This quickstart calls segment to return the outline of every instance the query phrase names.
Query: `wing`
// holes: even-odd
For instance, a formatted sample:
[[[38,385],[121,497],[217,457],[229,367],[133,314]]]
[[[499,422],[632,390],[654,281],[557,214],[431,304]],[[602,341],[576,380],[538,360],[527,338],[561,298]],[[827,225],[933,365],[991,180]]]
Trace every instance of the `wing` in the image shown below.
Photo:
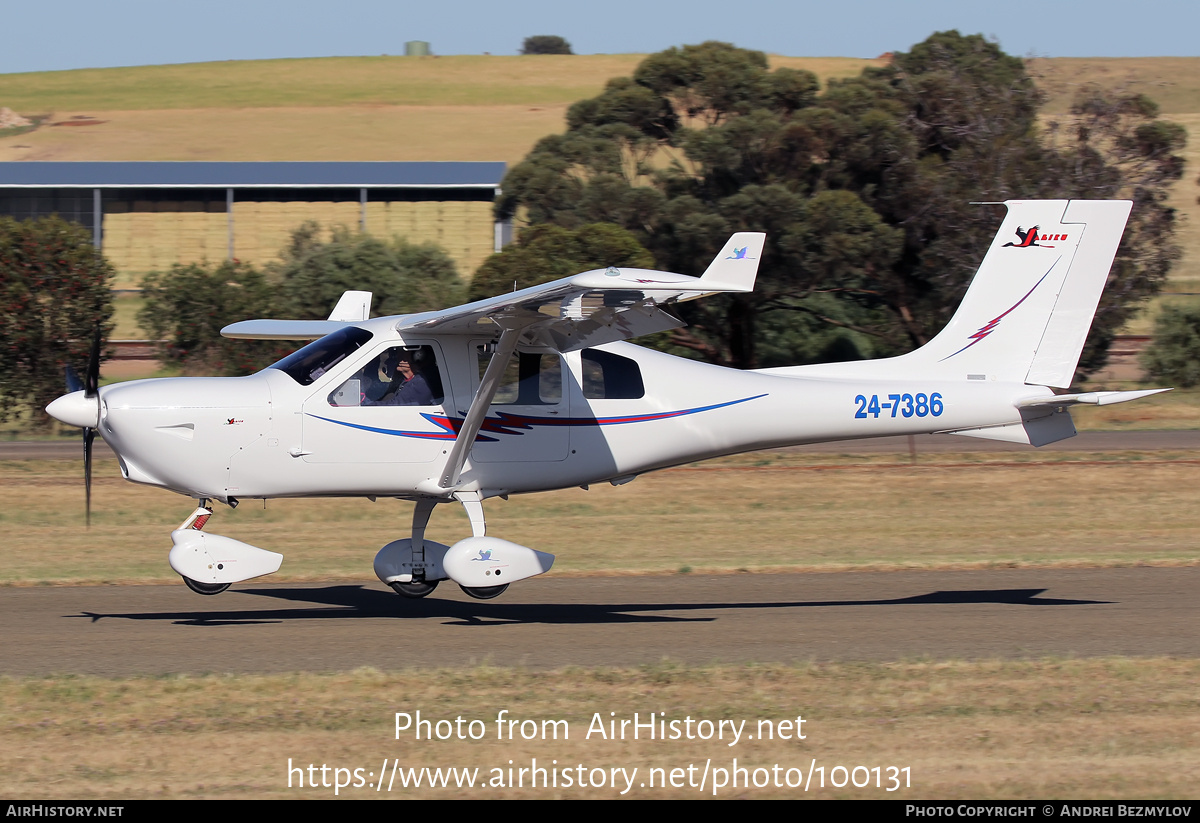
[[[735,233],[700,278],[661,271],[611,267],[592,271],[447,310],[403,316],[397,324],[397,330],[447,334],[467,334],[504,329],[520,330],[525,341],[566,352],[683,326],[682,322],[662,307],[719,292],[751,292],[764,246],[764,233]]]
[[[738,233],[733,235],[700,278],[653,270],[608,268],[589,272],[441,312],[402,317],[396,326],[399,331],[413,330],[444,334],[500,333],[496,347],[441,472],[436,490],[448,492],[458,488],[465,462],[499,384],[503,368],[520,340],[541,344],[565,352],[682,326],[682,322],[661,308],[665,305],[719,292],[747,292],[752,291],[766,235],[761,233]]]
[[[222,328],[220,334],[226,338],[260,340],[315,340],[349,325],[347,322],[310,320],[255,319],[234,323]]]
[[[400,316],[396,330],[444,334],[474,334],[512,329],[520,331],[522,341],[566,352],[684,326],[682,322],[662,307],[716,293],[752,292],[766,236],[762,233],[744,232],[733,234],[700,278],[647,269],[611,267],[589,271],[566,278],[446,310]],[[327,321],[255,319],[235,323],[221,329],[223,337],[243,339],[316,339],[354,322],[367,319],[371,297],[369,292],[345,292]]]

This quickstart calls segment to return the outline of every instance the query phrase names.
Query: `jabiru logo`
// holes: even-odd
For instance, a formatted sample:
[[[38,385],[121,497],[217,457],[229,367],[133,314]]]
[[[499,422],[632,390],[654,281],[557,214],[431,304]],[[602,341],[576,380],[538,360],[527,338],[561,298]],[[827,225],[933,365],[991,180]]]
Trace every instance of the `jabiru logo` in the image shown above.
[[[1053,248],[1055,246],[1047,245],[1046,241],[1064,241],[1068,239],[1068,234],[1059,234],[1043,235],[1039,234],[1039,226],[1035,226],[1026,231],[1021,226],[1015,230],[1020,243],[1013,242],[1005,243],[1002,247],[1028,248],[1032,247]]]

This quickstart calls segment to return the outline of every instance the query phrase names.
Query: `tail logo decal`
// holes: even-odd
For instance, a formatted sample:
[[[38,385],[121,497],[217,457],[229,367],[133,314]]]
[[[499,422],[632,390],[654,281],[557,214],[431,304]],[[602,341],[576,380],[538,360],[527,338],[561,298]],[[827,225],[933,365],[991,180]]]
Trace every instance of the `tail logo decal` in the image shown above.
[[[757,258],[750,258],[746,257],[749,247],[745,247],[741,248],[733,248],[733,254],[725,259],[730,260],[752,260]]]
[[[1002,247],[1026,248],[1034,247],[1053,248],[1055,246],[1047,245],[1045,241],[1067,241],[1068,234],[1039,235],[1039,226],[1035,226],[1026,231],[1019,225],[1015,232],[1020,241],[1019,243],[1013,242],[1004,243]]]
[[[1025,302],[1042,283],[1061,259],[1060,256],[1025,295],[1007,310],[991,320],[968,337],[970,342],[958,350],[938,361],[943,362],[970,348],[991,334],[1005,318]],[[1035,235],[1036,228],[1030,230],[1029,235]]]

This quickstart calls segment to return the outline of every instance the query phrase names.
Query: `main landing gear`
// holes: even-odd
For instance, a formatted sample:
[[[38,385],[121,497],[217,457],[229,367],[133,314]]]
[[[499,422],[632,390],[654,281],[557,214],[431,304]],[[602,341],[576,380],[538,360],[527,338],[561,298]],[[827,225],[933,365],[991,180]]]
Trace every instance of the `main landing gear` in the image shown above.
[[[460,585],[461,590],[472,598],[480,600],[488,600],[493,599],[504,593],[510,585],[506,583],[501,585],[480,587],[469,587]]]
[[[413,580],[409,582],[394,581],[389,584],[394,591],[403,597],[414,599],[422,598],[428,595],[434,591],[440,581],[438,580],[427,581],[423,580]]]
[[[464,593],[475,599],[490,600],[502,594],[511,583],[548,571],[554,560],[553,556],[494,537],[487,537],[481,497],[478,492],[458,492],[453,497],[464,506],[472,527],[472,536],[449,546],[425,539],[425,531],[432,512],[438,503],[449,501],[438,498],[420,498],[415,503],[412,527],[412,537],[394,541],[383,547],[376,556],[374,565],[377,576],[403,597],[418,598],[429,595],[441,580],[449,579],[457,583]]]
[[[391,542],[382,548],[375,557],[374,566],[377,576],[401,596],[415,599],[430,595],[442,580],[452,580],[471,598],[488,601],[504,593],[511,583],[549,571],[555,557],[514,543],[486,535],[481,495],[477,492],[457,492],[453,497],[463,505],[472,525],[472,536],[449,546],[425,539],[424,535],[432,510],[446,499],[431,497],[417,499],[414,510],[411,537]],[[200,499],[198,508],[171,534],[173,544],[168,561],[192,591],[209,597],[226,591],[232,583],[275,572],[280,566],[283,556],[228,537],[201,532],[213,512],[209,499]]]

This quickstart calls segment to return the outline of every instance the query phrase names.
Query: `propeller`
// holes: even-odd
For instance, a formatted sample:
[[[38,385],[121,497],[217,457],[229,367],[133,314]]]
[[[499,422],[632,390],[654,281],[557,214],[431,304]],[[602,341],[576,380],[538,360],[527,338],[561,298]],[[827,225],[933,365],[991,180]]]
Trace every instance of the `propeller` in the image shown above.
[[[99,369],[101,342],[101,330],[97,325],[93,337],[86,371],[83,381],[71,365],[66,365],[66,382],[68,393],[83,391],[85,399],[95,398],[96,408],[94,419],[98,423],[100,416],[100,399],[98,391]],[[92,452],[95,433],[95,426],[83,426],[84,463],[86,507],[86,524],[90,528],[92,458]]]

